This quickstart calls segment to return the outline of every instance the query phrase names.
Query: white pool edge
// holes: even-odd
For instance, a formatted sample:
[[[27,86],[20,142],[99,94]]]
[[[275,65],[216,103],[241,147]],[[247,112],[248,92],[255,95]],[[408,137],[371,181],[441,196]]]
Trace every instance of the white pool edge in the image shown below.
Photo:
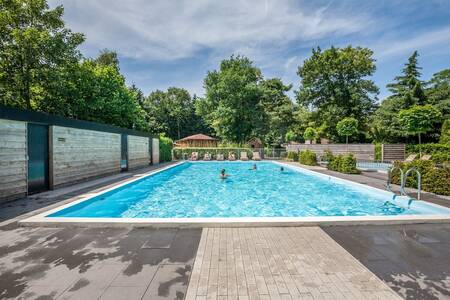
[[[241,227],[245,226],[249,227],[268,226],[314,226],[359,225],[381,225],[404,224],[437,223],[450,223],[450,214],[446,215],[409,215],[387,216],[335,216],[313,217],[251,217],[229,218],[86,218],[64,217],[45,217],[47,216],[95,197],[142,179],[175,167],[185,163],[187,161],[181,161],[169,166],[148,172],[143,176],[130,180],[95,193],[86,193],[82,198],[43,212],[31,217],[18,221],[19,226],[34,226],[51,227],[55,226],[74,227]],[[340,178],[278,161],[268,160],[270,162],[290,168],[295,169],[301,172],[320,177],[334,180],[334,181],[366,188],[383,194],[393,195],[391,192],[349,180]],[[429,202],[419,201],[436,208],[443,209],[448,209],[448,208]],[[195,163],[206,163],[208,162],[196,161]]]

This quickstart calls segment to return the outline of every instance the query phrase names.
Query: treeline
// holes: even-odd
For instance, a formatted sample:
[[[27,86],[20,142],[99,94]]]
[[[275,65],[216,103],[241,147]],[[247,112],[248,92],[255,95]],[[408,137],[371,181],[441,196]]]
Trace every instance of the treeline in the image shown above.
[[[350,46],[343,48],[313,49],[311,56],[298,68],[299,88],[294,91],[295,99],[291,99],[287,94],[293,87],[278,78],[265,78],[259,68],[248,58],[241,56],[233,56],[222,61],[217,70],[209,71],[204,80],[205,96],[190,95],[184,88],[171,87],[165,91],[157,90],[146,96],[135,86],[128,87],[120,70],[116,52],[104,50],[95,58],[84,58],[78,48],[84,41],[84,36],[65,27],[62,17],[63,6],[50,10],[45,0],[33,1],[1,1],[0,9],[0,104],[47,112],[74,118],[101,122],[124,127],[144,130],[176,139],[198,132],[210,134],[230,143],[244,143],[253,137],[258,137],[267,145],[278,145],[290,141],[325,138],[335,141],[386,142],[417,141],[416,135],[427,141],[438,141],[442,124],[450,115],[450,68],[437,73],[428,81],[422,81],[418,59],[418,52],[414,52],[398,75],[388,87],[392,95],[379,104],[378,98],[379,90],[371,78],[377,68],[371,49]]]

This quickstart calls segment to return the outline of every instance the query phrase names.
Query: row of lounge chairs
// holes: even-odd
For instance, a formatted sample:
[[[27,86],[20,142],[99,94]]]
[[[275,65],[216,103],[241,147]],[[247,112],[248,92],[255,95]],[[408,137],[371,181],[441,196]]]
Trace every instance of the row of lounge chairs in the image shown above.
[[[417,158],[417,154],[412,154],[410,155],[403,161],[407,162],[411,162]],[[420,160],[425,160],[427,161],[431,159],[431,155],[425,154],[420,157]]]
[[[192,152],[190,158],[188,159],[195,161],[200,159],[198,152]],[[240,155],[240,160],[244,161],[248,161],[249,159],[247,153],[248,152],[241,152]],[[261,158],[259,152],[253,152],[252,156],[252,160],[257,161],[261,160]],[[208,161],[212,160],[213,159],[212,155],[208,152],[204,154],[203,159],[203,160]],[[224,155],[223,153],[217,153],[215,159],[218,161],[223,161],[225,160]],[[228,159],[229,161],[233,161],[237,160],[235,155],[233,152],[229,152],[228,155]]]

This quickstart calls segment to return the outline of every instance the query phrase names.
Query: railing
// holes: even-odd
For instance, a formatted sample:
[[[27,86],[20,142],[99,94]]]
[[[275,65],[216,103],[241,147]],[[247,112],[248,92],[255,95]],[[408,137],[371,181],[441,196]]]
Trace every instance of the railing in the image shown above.
[[[406,183],[407,178],[410,172],[415,172],[417,176],[417,184],[418,182],[417,189],[417,199],[420,200],[421,192],[421,175],[418,169],[414,168],[409,168],[405,173],[402,182],[402,189],[404,190]]]

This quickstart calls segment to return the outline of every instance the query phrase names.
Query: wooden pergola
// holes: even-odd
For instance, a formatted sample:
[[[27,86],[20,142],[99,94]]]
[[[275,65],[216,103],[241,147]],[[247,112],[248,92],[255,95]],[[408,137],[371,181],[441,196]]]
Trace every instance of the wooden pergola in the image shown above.
[[[205,148],[210,147],[208,148],[213,148],[218,146],[218,139],[202,134],[195,134],[176,141],[176,143],[175,141],[176,147],[185,148],[195,148],[200,147]]]

